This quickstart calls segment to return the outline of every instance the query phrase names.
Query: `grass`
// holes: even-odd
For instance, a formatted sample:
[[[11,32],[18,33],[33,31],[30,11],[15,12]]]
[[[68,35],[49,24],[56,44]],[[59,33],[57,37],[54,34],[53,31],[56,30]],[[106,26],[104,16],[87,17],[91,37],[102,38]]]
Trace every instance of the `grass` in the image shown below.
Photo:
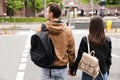
[[[79,0],[82,4],[86,4],[90,3],[90,0]]]
[[[110,5],[106,4],[105,7],[113,9],[118,8],[120,9],[120,4],[112,4]]]
[[[109,4],[105,4],[106,9],[107,8],[114,9],[118,8],[116,9],[120,9],[120,5],[119,0],[116,0],[116,4],[112,4],[112,0],[110,0],[110,3]],[[89,4],[91,0],[79,0],[79,2],[81,2],[83,4]],[[93,0],[94,4],[100,4],[98,3],[102,0]],[[118,3],[118,4],[117,5],[117,3]]]
[[[44,18],[15,18],[15,22],[45,22],[47,20]],[[0,22],[4,21],[2,20],[6,21],[7,22],[14,22],[14,18],[5,18],[6,19],[4,20],[4,18],[1,18],[0,17]]]
[[[77,0],[83,4],[89,4],[91,0]],[[112,4],[112,0],[110,0],[110,4],[106,4],[107,5],[113,6],[111,5],[115,6],[116,5],[118,7],[120,7],[119,1],[117,1],[115,2],[119,4]],[[101,0],[93,0],[94,5],[95,4],[99,4]],[[104,2],[106,3],[106,1]]]
[[[91,0],[78,0],[83,4],[89,4]],[[99,0],[95,1],[97,0],[93,0],[94,4],[98,4]]]

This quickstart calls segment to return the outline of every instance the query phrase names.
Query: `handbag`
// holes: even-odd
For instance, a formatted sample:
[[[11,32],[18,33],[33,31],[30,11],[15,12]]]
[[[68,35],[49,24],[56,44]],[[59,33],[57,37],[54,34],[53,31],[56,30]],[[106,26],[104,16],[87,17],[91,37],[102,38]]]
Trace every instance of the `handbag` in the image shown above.
[[[99,60],[93,55],[95,55],[95,51],[92,50],[90,53],[90,49],[88,37],[87,38],[87,43],[88,49],[88,53],[84,52],[83,53],[82,57],[78,65],[78,69],[82,70],[82,71],[91,76],[94,78],[96,78],[98,75],[100,71],[99,64]]]

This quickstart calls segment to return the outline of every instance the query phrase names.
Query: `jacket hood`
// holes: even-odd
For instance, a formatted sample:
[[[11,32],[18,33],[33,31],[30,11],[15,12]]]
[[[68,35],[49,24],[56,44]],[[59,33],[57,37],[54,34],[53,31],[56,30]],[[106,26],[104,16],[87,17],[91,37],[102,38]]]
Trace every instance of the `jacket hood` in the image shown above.
[[[45,24],[49,32],[53,34],[58,34],[64,31],[65,27],[65,24],[64,23],[60,23],[51,21],[47,21]]]

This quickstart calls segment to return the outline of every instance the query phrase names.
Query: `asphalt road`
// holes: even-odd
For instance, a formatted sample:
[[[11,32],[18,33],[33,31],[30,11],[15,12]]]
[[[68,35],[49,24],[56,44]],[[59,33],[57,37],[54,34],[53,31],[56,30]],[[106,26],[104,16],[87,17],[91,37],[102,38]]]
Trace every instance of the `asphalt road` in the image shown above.
[[[40,69],[40,68],[33,64],[31,60],[30,59],[29,51],[30,47],[30,38],[33,33],[32,31],[19,31],[14,35],[0,35],[0,80],[41,80],[39,76],[40,74],[41,76]],[[120,45],[120,34],[112,33],[108,34],[108,36],[110,36],[112,40],[112,48],[113,46],[112,54],[113,58],[112,59],[112,64],[109,77],[109,80],[120,80],[120,74],[119,70],[120,66]],[[88,33],[88,30],[84,29],[82,30],[78,30],[74,29],[73,32],[75,40],[76,54],[77,54],[78,47],[80,42],[81,38]],[[81,80],[81,71],[78,70],[77,75],[74,77],[70,77],[69,75],[69,80]]]
[[[19,35],[20,36],[16,35],[7,36],[9,35],[1,36],[0,34],[0,80],[15,80],[18,68],[20,58],[24,49],[24,47],[26,39],[27,36]]]

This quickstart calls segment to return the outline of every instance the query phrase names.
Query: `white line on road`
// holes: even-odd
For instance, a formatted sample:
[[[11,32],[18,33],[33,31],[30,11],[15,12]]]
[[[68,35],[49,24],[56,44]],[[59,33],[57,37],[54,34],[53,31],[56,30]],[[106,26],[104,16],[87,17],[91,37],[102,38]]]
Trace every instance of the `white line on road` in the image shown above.
[[[19,61],[23,63],[27,62],[27,58],[21,58],[21,61]]]
[[[18,70],[21,70],[19,71],[24,70],[26,69],[26,63],[20,63]],[[27,59],[27,58],[26,57],[26,59]]]
[[[112,56],[116,58],[120,58],[120,56],[116,55],[117,54],[112,54]]]
[[[27,51],[25,48],[24,53],[28,53],[29,52],[28,48]]]
[[[18,69],[18,74],[17,72],[16,80],[24,80],[25,71],[27,63],[27,57],[30,50],[30,42],[31,36],[33,33],[34,32],[30,31],[29,32],[26,42],[24,50],[22,55]],[[22,71],[22,72],[21,73],[21,71]]]
[[[85,29],[81,30],[72,30],[73,34],[88,34],[88,31]]]
[[[18,72],[17,75],[16,80],[23,80],[24,78],[24,76],[25,72]]]
[[[26,43],[22,56],[20,60],[20,63],[18,68],[18,72],[16,76],[16,80],[24,80],[25,71],[27,63],[27,57],[29,52],[30,46],[30,41],[31,35],[34,33],[30,31],[29,34],[27,32],[28,35]],[[73,32],[72,30],[73,34],[88,34],[88,31],[86,30],[73,30]],[[112,54],[112,56],[116,58],[120,58],[120,56],[116,55],[117,54]],[[119,40],[120,40],[120,39],[113,38],[111,39]],[[25,34],[27,33],[23,33],[21,34]],[[19,34],[20,34],[20,33],[19,32]]]
[[[82,29],[84,30],[72,30],[73,34],[83,34],[87,35],[88,34],[88,30]],[[120,58],[120,56],[116,55],[117,54],[113,54],[111,55],[115,58]],[[120,41],[120,39],[112,37],[110,38],[113,40],[115,40]]]
[[[29,31],[20,31],[16,33],[14,34],[16,35],[28,35]]]
[[[119,39],[112,37],[111,38],[111,39],[120,41],[120,39]]]
[[[25,49],[26,50],[30,49],[30,46],[26,46]],[[29,42],[28,44],[30,44]]]
[[[28,55],[29,54],[24,52],[22,56],[23,57],[27,57]]]

